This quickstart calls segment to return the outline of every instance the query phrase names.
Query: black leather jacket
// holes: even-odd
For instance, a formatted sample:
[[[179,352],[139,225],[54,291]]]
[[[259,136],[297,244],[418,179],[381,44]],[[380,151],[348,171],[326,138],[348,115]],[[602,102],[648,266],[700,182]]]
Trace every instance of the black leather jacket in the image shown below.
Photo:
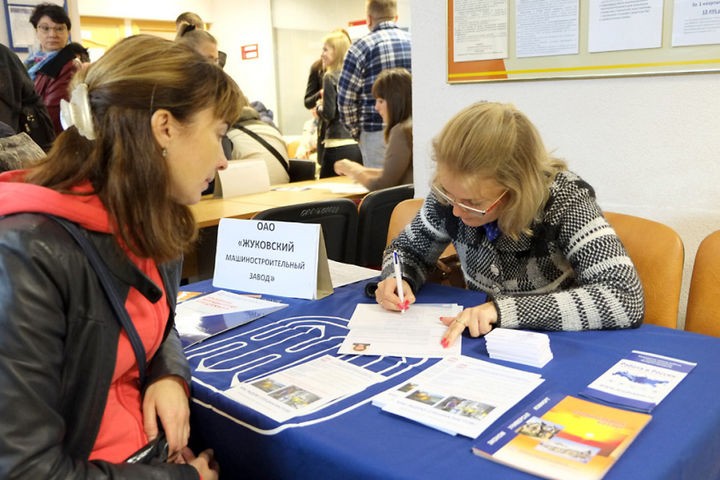
[[[188,465],[165,465],[154,467],[87,460],[97,436],[115,364],[120,327],[113,315],[99,281],[81,249],[60,225],[45,216],[36,214],[17,214],[0,219],[0,479],[198,479],[197,471]],[[131,285],[152,301],[157,301],[163,292],[128,260],[111,235],[89,232],[90,237],[115,275],[114,280],[122,298],[126,297]],[[179,375],[190,383],[190,371],[176,331],[170,325],[163,343],[149,365],[148,383],[164,375]],[[179,262],[159,267],[173,316],[179,278]]]

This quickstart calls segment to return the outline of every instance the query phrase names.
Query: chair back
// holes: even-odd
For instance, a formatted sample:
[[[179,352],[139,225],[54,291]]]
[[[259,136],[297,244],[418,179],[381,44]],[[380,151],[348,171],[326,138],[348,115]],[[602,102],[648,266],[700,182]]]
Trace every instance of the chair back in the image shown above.
[[[661,223],[630,215],[608,212],[603,215],[615,231],[626,249],[638,272],[644,290],[645,310],[644,322],[676,329],[681,288],[684,257],[684,247],[680,236],[671,228]]]
[[[413,198],[399,202],[393,210],[387,230],[386,245],[387,247],[393,239],[399,235],[402,231],[415,217],[421,208],[424,201],[424,198]],[[440,255],[440,260],[455,255],[457,252],[451,243]]]
[[[699,245],[695,258],[689,292],[685,324],[685,330],[708,335],[720,337],[720,229],[707,236]]]
[[[388,226],[386,238],[386,246],[389,245],[392,240],[399,235],[402,230],[412,221],[419,211],[424,201],[424,198],[413,198],[399,202],[394,208],[391,214]]]
[[[394,208],[401,201],[413,198],[414,194],[414,188],[413,184],[407,184],[374,191],[367,194],[361,201],[358,207],[359,218],[358,231],[357,259],[355,264],[378,269],[381,265],[383,252],[385,248],[390,218]]]
[[[332,260],[348,263],[355,262],[358,221],[358,211],[355,203],[348,198],[317,201],[277,207],[257,213],[252,219],[321,224],[328,258]]]

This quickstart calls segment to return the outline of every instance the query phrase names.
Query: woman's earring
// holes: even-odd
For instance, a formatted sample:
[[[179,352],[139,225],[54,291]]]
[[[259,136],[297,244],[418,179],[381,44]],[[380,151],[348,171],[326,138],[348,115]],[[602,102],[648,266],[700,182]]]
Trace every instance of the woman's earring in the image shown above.
[[[167,153],[168,153],[166,148],[163,148],[162,151],[162,155],[164,158],[167,157]]]

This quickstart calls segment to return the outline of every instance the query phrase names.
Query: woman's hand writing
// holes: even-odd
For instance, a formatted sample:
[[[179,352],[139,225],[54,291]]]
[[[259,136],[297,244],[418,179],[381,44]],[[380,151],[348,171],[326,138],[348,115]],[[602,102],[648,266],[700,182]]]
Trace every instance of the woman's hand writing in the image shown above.
[[[401,304],[401,302],[397,292],[397,283],[395,277],[389,277],[379,282],[375,294],[375,298],[379,305],[388,310],[395,311],[399,311],[406,310],[416,299],[409,284],[404,280],[402,280],[402,284],[404,299],[404,304]]]

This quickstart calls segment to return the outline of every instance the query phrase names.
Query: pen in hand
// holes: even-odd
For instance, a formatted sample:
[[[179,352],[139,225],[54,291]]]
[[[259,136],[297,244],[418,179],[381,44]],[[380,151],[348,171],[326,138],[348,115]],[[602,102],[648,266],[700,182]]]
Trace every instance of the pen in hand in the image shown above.
[[[393,262],[395,278],[396,278],[397,290],[400,301],[400,307],[401,313],[405,311],[408,307],[405,302],[403,289],[402,282],[402,274],[399,255],[395,249],[393,252]]]

